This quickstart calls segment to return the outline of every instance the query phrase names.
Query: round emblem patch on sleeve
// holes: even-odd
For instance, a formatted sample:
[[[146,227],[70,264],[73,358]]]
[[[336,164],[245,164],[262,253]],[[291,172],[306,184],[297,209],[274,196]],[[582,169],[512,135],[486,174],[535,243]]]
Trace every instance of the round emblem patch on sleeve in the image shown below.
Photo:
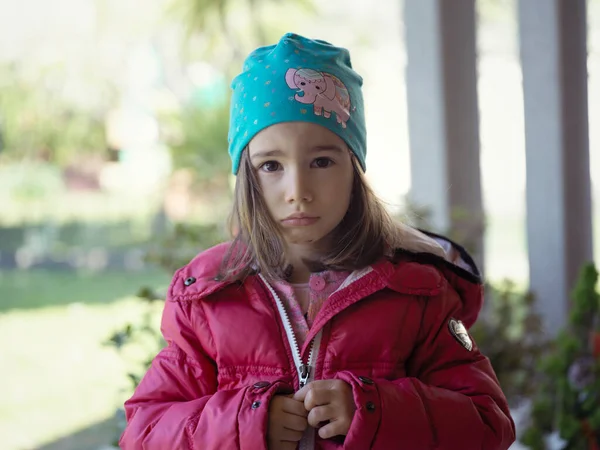
[[[469,351],[472,351],[473,347],[473,343],[464,325],[461,321],[451,318],[448,323],[449,329],[451,333],[459,343]]]

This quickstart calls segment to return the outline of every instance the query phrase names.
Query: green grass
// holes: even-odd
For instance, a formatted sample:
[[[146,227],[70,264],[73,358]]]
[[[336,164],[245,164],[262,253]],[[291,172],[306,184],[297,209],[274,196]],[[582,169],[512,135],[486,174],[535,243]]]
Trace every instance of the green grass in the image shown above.
[[[1,369],[0,433],[3,450],[18,450],[33,449],[85,429],[114,415],[116,409],[130,393],[130,386],[125,374],[128,368],[125,358],[120,357],[114,349],[103,344],[112,331],[129,322],[138,320],[147,310],[147,304],[129,295],[143,285],[164,289],[169,281],[169,275],[157,272],[133,273],[113,273],[79,276],[74,273],[34,272],[3,272],[0,281],[0,297],[2,304],[0,315]],[[155,312],[157,327],[162,305],[157,303]],[[91,448],[75,442],[71,448],[81,450]],[[105,444],[109,443],[113,436],[107,435]]]
[[[108,272],[100,274],[82,272],[78,273],[62,271],[0,271],[0,312],[16,309],[30,309],[51,306],[65,306],[73,303],[96,304],[106,304],[125,296],[136,294],[141,286],[148,283],[162,285],[168,284],[170,276],[163,272],[156,269],[150,271],[132,272]]]

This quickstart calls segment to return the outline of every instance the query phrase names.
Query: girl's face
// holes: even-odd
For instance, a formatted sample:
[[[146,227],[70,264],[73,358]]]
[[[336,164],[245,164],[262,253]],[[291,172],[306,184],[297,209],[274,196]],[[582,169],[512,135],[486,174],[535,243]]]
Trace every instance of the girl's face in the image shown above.
[[[251,140],[248,150],[251,163],[257,175],[268,210],[275,222],[281,226],[283,235],[288,245],[329,244],[325,239],[344,218],[349,206],[354,174],[350,150],[342,139],[334,133],[319,125],[302,122],[290,122],[277,124],[263,130]]]

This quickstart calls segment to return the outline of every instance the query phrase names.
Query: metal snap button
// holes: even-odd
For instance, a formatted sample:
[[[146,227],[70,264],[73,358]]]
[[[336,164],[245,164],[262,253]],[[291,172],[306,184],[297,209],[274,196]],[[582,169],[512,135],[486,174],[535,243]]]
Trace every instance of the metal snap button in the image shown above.
[[[369,385],[374,385],[374,381],[368,377],[360,376],[357,378],[363,383]]]

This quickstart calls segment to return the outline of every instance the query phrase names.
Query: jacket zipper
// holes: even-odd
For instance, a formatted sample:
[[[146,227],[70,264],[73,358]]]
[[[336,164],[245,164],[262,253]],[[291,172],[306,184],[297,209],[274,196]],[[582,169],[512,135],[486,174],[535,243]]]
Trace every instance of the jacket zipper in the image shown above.
[[[302,361],[299,347],[296,336],[293,330],[289,316],[281,300],[275,291],[263,276],[258,274],[275,299],[280,316],[283,322],[286,333],[292,352],[296,369],[298,373],[299,381],[299,389],[314,380],[314,376],[315,358],[317,357],[320,347],[322,331],[319,331],[310,344],[310,348],[308,360],[306,364]],[[309,426],[304,433],[298,447],[301,450],[313,450],[315,443],[315,429]]]
[[[310,348],[308,360],[306,363],[302,360],[298,343],[296,336],[293,330],[289,316],[281,300],[275,291],[261,273],[259,276],[262,280],[273,296],[276,302],[280,316],[283,322],[287,337],[291,347],[295,366],[298,373],[299,381],[299,389],[303,388],[305,385],[314,380],[314,375],[315,359],[318,354],[322,335],[321,331],[317,334],[310,344]]]
[[[274,298],[292,351],[295,366],[298,373],[299,381],[299,390],[307,384],[314,380],[315,359],[319,353],[322,335],[322,330],[317,333],[310,344],[309,358],[307,362],[302,361],[300,350],[296,336],[293,330],[289,316],[281,300],[274,289],[267,281],[261,273],[259,276]],[[313,450],[315,445],[316,431],[313,427],[308,427],[304,433],[298,448],[301,450]],[[368,267],[362,270],[353,272],[338,289],[336,292],[343,289],[372,271],[372,267]]]

